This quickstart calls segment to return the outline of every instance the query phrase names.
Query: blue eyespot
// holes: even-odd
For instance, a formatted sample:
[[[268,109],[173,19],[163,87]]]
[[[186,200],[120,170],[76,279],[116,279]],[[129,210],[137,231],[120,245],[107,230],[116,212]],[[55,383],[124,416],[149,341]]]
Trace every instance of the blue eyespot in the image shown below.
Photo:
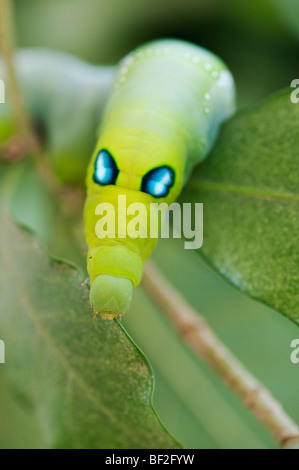
[[[157,198],[161,197],[165,197],[168,195],[170,188],[174,185],[175,175],[173,169],[167,166],[162,166],[151,170],[143,177],[141,187],[141,191],[149,194]]]
[[[111,185],[115,184],[117,178],[119,173],[117,166],[114,159],[111,155],[107,150],[102,149],[99,152],[96,159],[94,169],[95,167],[93,178],[94,182],[103,185]]]

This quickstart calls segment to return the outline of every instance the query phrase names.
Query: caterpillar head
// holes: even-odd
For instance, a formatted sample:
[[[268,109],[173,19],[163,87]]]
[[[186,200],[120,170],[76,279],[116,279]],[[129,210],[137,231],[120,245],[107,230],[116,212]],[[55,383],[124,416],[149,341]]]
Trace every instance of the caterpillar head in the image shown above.
[[[101,274],[96,277],[91,285],[90,292],[90,302],[96,314],[100,313],[103,319],[111,320],[118,316],[121,317],[129,308],[131,302],[133,290],[133,285],[130,279],[107,274]]]

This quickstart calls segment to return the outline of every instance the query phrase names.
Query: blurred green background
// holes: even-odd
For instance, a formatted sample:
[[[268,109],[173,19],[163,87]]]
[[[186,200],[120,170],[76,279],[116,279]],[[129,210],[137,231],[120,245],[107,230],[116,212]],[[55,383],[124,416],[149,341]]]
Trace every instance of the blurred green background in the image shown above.
[[[123,56],[142,42],[161,37],[175,37],[190,40],[215,52],[229,65],[236,79],[239,109],[253,106],[278,89],[288,87],[293,79],[298,77],[299,27],[289,1],[250,0],[241,2],[230,0],[119,0],[17,0],[16,5],[17,42],[19,47],[48,47],[72,53],[94,63],[114,64]],[[276,448],[277,444],[262,426],[208,368],[197,359],[179,340],[159,311],[139,286],[136,291],[132,307],[122,322],[129,333],[148,357],[154,371],[156,381],[154,403],[161,420],[175,437],[187,448]],[[299,386],[299,366],[290,362],[290,341],[299,336],[298,328],[276,312],[248,298],[229,285],[207,266],[197,253],[183,249],[182,240],[160,240],[153,257],[165,275],[204,317],[223,341],[257,378],[265,384],[293,418],[299,424],[298,392]],[[6,365],[0,365],[1,400],[0,405],[0,448],[37,448],[43,446],[38,426],[34,418],[15,401],[2,373]]]

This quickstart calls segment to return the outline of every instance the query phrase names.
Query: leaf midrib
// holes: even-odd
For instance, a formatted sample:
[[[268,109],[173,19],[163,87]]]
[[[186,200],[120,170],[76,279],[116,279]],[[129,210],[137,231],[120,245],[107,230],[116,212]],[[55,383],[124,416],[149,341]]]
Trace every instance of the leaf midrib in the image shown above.
[[[290,202],[299,203],[299,195],[293,193],[287,192],[282,192],[266,189],[259,188],[248,186],[244,186],[208,181],[200,181],[190,179],[185,188],[186,191],[198,191],[198,190],[215,192],[231,194],[237,194],[243,196],[271,201],[272,200],[276,200],[284,202]]]

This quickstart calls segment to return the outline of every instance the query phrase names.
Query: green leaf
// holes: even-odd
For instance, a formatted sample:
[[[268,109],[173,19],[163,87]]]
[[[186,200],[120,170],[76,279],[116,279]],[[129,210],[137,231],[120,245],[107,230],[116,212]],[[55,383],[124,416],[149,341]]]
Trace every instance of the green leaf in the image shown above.
[[[42,428],[46,447],[55,448],[178,448],[177,444],[163,428],[152,407],[152,373],[143,355],[128,337],[118,322],[104,322],[99,316],[93,319],[89,304],[87,287],[82,286],[83,276],[74,266],[46,257],[34,235],[14,224],[10,214],[10,201],[19,177],[13,172],[7,172],[6,177],[1,177],[0,208],[0,312],[0,336],[5,342],[6,356],[5,372],[17,393],[27,405],[34,409]]]
[[[36,235],[46,250],[56,257],[67,259],[81,268],[87,277],[86,264],[86,254],[83,249],[85,247],[82,215],[81,202],[76,195],[72,196],[73,205],[79,206],[78,212],[79,218],[69,213],[75,209],[66,204],[62,197],[54,197],[45,178],[38,174],[34,165],[34,162],[29,160],[20,166],[20,175],[19,180],[11,200],[11,209],[13,218],[18,224],[27,228]]]
[[[204,202],[204,235],[202,248],[199,250],[219,272],[240,289],[280,311],[294,321],[299,324],[299,247],[298,243],[299,221],[299,105],[293,104],[290,99],[290,91],[285,91],[272,97],[258,108],[238,115],[225,126],[212,153],[204,163],[198,167],[187,185],[183,198],[186,201]]]
[[[299,3],[293,0],[269,0],[271,4],[275,7],[284,21],[297,36],[299,39]]]

